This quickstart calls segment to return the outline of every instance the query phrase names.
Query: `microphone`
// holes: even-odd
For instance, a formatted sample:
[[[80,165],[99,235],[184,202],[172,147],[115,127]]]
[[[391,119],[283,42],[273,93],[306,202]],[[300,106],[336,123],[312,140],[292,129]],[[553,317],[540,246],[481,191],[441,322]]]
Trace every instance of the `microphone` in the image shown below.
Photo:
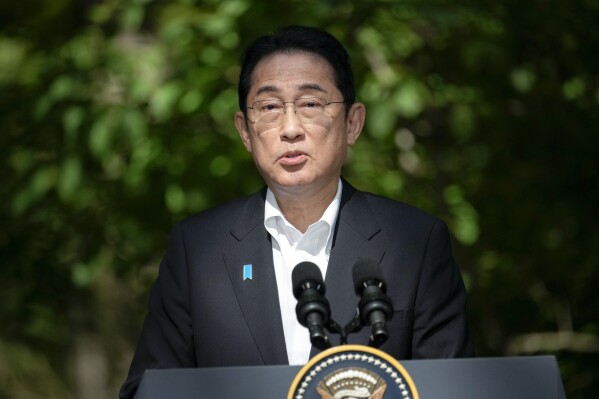
[[[386,324],[393,314],[393,308],[391,300],[386,294],[386,285],[380,265],[371,259],[358,259],[354,265],[352,271],[355,291],[361,298],[358,305],[358,311],[362,325],[366,325],[371,326],[370,345],[378,348],[386,341],[389,335]]]
[[[325,291],[325,287],[321,272],[317,265],[311,262],[302,262],[295,266],[292,272],[292,279],[293,293],[298,302],[296,306],[296,315],[301,325],[308,328],[312,345],[321,350],[328,349],[331,345],[325,333],[325,327],[329,325],[330,321],[330,306],[324,295]]]

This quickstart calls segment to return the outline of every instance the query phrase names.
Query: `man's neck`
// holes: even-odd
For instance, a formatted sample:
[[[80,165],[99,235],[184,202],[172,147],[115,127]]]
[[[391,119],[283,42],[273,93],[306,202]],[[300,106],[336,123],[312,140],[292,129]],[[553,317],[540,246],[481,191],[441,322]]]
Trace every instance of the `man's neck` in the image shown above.
[[[310,225],[318,221],[322,216],[335,197],[339,183],[335,183],[335,185],[327,187],[319,191],[314,195],[307,196],[287,195],[281,193],[273,192],[277,201],[279,208],[289,223],[290,223],[299,231],[303,233],[307,230]]]

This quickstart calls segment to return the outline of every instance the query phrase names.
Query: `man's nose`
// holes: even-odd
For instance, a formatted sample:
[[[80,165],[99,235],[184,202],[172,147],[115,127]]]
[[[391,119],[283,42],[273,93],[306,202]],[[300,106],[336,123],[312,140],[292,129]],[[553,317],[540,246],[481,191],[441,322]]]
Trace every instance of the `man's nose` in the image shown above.
[[[288,113],[287,112],[287,108],[289,107],[293,108],[293,113],[296,114],[297,114],[297,110],[294,102],[284,102],[284,114]]]
[[[299,116],[296,111],[295,103],[285,103],[284,113],[282,116],[283,119],[282,124],[282,135],[288,139],[294,139],[299,136],[303,135],[303,130],[301,129]]]

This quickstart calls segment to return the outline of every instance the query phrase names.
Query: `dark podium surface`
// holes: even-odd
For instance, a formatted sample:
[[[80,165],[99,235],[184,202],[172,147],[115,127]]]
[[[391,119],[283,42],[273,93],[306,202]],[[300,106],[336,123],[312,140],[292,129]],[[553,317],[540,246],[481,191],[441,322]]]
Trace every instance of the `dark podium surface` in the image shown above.
[[[552,356],[419,360],[400,361],[401,365],[408,371],[416,386],[421,399],[548,399],[566,399],[556,359]],[[159,399],[173,398],[182,399],[285,399],[294,378],[302,367],[296,366],[258,366],[252,367],[146,370],[137,393],[134,399]]]

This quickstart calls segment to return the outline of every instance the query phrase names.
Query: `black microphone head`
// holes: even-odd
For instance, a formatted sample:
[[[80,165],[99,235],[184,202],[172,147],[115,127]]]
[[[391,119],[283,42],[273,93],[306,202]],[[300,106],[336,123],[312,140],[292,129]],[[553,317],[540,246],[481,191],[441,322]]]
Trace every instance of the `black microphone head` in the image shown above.
[[[366,285],[376,284],[380,285],[383,292],[386,292],[386,286],[381,266],[375,260],[364,258],[360,258],[354,263],[352,271],[355,292],[360,295]]]
[[[311,262],[306,261],[300,263],[295,266],[292,272],[292,284],[294,296],[299,299],[299,297],[304,290],[308,288],[317,289],[322,294],[326,293],[321,271],[318,266]]]

